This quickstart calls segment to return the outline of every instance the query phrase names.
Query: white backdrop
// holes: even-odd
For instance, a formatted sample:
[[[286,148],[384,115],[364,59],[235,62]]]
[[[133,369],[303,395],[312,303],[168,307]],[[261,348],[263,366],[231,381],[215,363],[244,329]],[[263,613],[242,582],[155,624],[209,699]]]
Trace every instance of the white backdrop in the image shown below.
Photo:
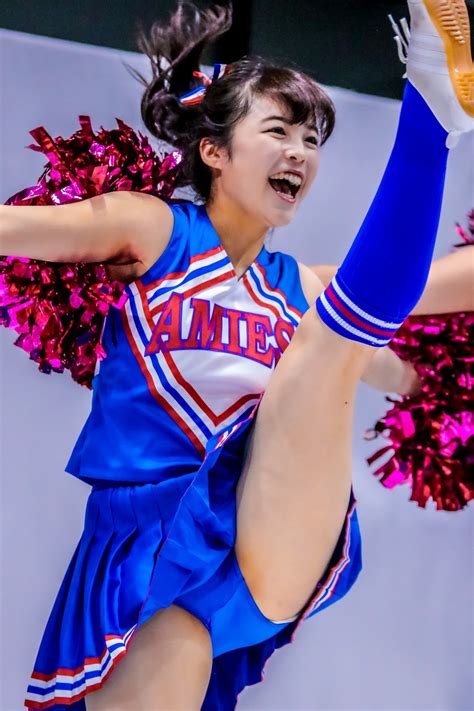
[[[361,435],[386,409],[383,395],[360,385],[354,431],[354,484],[363,538],[364,571],[349,596],[301,626],[294,643],[275,653],[266,669],[265,681],[242,692],[239,709],[347,711],[459,711],[473,708],[472,665],[473,523],[472,510],[453,514],[420,509],[408,500],[408,490],[386,491],[369,472],[364,459],[383,443],[366,443]],[[0,711],[21,710],[26,687],[49,611],[82,529],[84,509],[90,487],[62,471],[90,406],[90,393],[65,375],[41,375],[20,349],[11,346],[15,334],[0,329],[0,434],[1,550]],[[78,114],[91,114],[95,128],[116,126],[114,116],[143,131],[139,111],[140,87],[123,67],[124,60],[147,72],[145,59],[137,54],[1,30],[1,171],[0,200],[35,182],[42,171],[44,157],[23,148],[32,141],[28,131],[43,124],[52,135],[68,135],[79,128]],[[292,225],[277,230],[269,242],[270,249],[283,249],[309,264],[338,262],[343,258],[373,196],[391,149],[400,103],[331,88],[338,112],[337,130],[324,151],[320,175]],[[436,256],[447,253],[454,238],[454,221],[463,221],[473,197],[473,139],[465,137],[450,158],[444,207]]]

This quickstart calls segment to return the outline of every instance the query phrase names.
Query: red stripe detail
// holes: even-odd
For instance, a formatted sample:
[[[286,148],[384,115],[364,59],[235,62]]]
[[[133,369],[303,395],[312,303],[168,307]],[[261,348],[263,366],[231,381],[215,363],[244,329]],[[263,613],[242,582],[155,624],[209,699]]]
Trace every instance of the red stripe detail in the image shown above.
[[[221,275],[205,282],[200,283],[182,293],[183,299],[193,295],[215,284],[228,280],[230,274],[232,277],[234,273],[233,269],[225,272]],[[164,302],[154,308],[150,312],[153,317],[154,316],[163,310],[166,302]]]
[[[70,676],[76,675],[84,671],[86,665],[93,664],[101,664],[104,656],[108,651],[107,645],[105,645],[104,649],[100,655],[95,657],[86,657],[82,666],[77,667],[76,669],[58,668],[54,673],[49,675],[39,672],[33,671],[32,678],[44,681],[49,681],[55,678],[59,675]],[[110,635],[104,635],[104,639],[109,640],[118,640],[123,644],[125,644],[124,639],[125,636],[109,634]]]
[[[190,263],[195,263],[193,262],[199,261],[220,252],[224,252],[224,250],[222,246],[219,245],[204,252],[194,255],[190,258]]]
[[[100,689],[116,666],[128,650],[128,646],[136,630],[129,635],[126,644],[123,637],[119,635],[105,635],[105,639],[120,639],[126,648],[117,653],[115,657],[111,658],[111,666],[101,679],[94,683],[86,686],[86,688],[78,692],[73,696],[61,696],[61,690],[54,691],[50,690],[45,690],[45,694],[55,693],[53,698],[47,701],[36,701],[28,699],[24,700],[24,706],[28,708],[37,709],[43,709],[51,707],[59,702],[65,705],[71,705],[78,701],[91,692]],[[108,651],[107,645],[100,657],[86,657],[83,665],[73,670],[70,669],[60,668],[54,673],[49,675],[34,671],[31,676],[32,680],[36,679],[44,681],[56,680],[57,676],[73,676],[79,673],[86,674],[85,666],[88,664],[102,664],[102,660]],[[83,681],[85,684],[85,677]]]
[[[344,560],[348,564],[350,561],[350,556],[346,556],[345,551],[348,544],[350,549],[350,541],[351,519],[358,500],[354,497],[353,503],[346,513],[345,522],[345,536],[344,543],[342,547],[342,555],[325,577],[324,581],[321,586],[318,591],[306,604],[303,610],[300,614],[300,617],[291,637],[290,642],[292,642],[299,627],[302,622],[313,610],[315,604],[322,595],[327,593],[326,583]],[[331,587],[331,593],[328,599],[332,597],[335,591],[339,578],[346,566],[344,566],[336,577]]]
[[[348,545],[348,536],[350,528],[350,524],[347,530],[344,543],[342,550],[342,558],[337,565],[333,566],[330,573],[335,573],[334,579],[329,589],[325,588],[324,585],[312,601],[312,607],[308,611],[308,613],[312,612],[318,603],[320,597],[325,597],[324,602],[331,599],[336,591],[337,585],[342,574],[350,561],[350,558],[347,554],[346,546]],[[353,503],[349,516],[349,520],[355,505]]]
[[[139,295],[144,314],[151,329],[152,333],[155,325],[153,321],[150,309],[150,305],[147,298],[147,289],[142,283],[138,282],[136,285]],[[161,310],[164,308],[165,304],[163,304]]]
[[[204,92],[200,92],[193,97],[188,97],[180,100],[182,104],[188,105],[192,105],[200,103],[202,101],[204,94]]]
[[[208,406],[189,382],[182,376],[169,352],[164,351],[163,353],[167,363],[176,379],[182,386],[188,394],[209,418],[214,425],[218,425],[226,419],[248,401],[260,397],[260,393],[255,393],[244,396],[222,413],[218,415]],[[143,311],[147,320],[150,329],[152,332],[155,325],[153,315],[164,308],[164,303],[151,312],[145,289],[142,284],[137,284]],[[197,285],[183,294],[183,298],[192,293],[193,294],[227,278],[228,272],[220,276]]]
[[[330,301],[332,301],[334,306],[346,316],[347,320],[356,325],[360,326],[363,330],[372,332],[373,334],[388,337],[392,336],[395,331],[393,330],[384,330],[366,323],[350,312],[348,310],[340,300],[336,294],[331,284],[330,283],[326,290],[326,297],[330,296]]]
[[[186,275],[189,270],[189,265],[187,270],[179,272],[171,272],[159,279],[146,285],[145,287],[146,291],[154,289],[165,281],[172,279],[180,278]],[[190,264],[203,260],[220,252],[225,250],[220,246],[216,247],[201,253],[192,256],[190,260]],[[141,283],[141,280],[137,280],[137,281]]]
[[[125,332],[130,346],[135,356],[141,370],[147,382],[150,391],[152,395],[163,408],[169,414],[188,437],[199,452],[203,457],[206,449],[187,424],[180,416],[159,393],[147,368],[143,357],[137,347],[132,334],[124,308],[121,313]]]
[[[61,693],[58,691],[53,698],[47,701],[34,701],[28,699],[24,701],[24,706],[28,708],[37,709],[46,709],[59,703],[66,705],[71,705],[82,699],[91,692],[99,690],[108,678],[111,673],[115,668],[116,664],[124,657],[127,651],[125,648],[112,659],[112,664],[108,670],[98,682],[89,685],[84,689],[71,697],[64,697],[56,694]],[[46,693],[53,693],[49,691]]]
[[[255,265],[256,267],[262,275],[265,285],[269,291],[278,293],[281,297],[287,309],[297,314],[299,318],[302,318],[303,313],[299,311],[296,307],[292,306],[288,303],[287,296],[279,289],[270,285],[266,277],[266,273],[262,266],[257,262]]]
[[[280,313],[274,305],[261,301],[258,297],[252,290],[247,274],[244,274],[242,280],[248,292],[253,300],[258,304],[264,307],[269,310],[275,315],[277,319],[281,319],[282,317]]]
[[[163,354],[167,363],[176,379],[188,394],[211,420],[215,426],[221,423],[229,417],[248,401],[260,397],[260,393],[250,394],[242,397],[221,414],[217,416],[202,399],[189,382],[184,379],[177,367],[170,353],[164,350]]]

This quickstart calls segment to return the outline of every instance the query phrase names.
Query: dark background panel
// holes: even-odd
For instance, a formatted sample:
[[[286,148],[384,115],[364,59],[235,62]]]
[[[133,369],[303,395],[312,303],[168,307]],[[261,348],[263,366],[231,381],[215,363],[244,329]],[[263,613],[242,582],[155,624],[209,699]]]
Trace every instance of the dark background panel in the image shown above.
[[[399,80],[405,71],[399,60],[392,29],[387,16],[390,12],[396,19],[408,15],[406,2],[359,0],[320,0],[316,2],[289,2],[285,0],[256,0],[255,5],[252,32],[252,46],[268,57],[293,62],[311,73],[319,82],[384,96],[399,97],[404,83]]]
[[[324,84],[344,87],[371,94],[400,98],[403,85],[400,79],[404,69],[399,62],[387,16],[389,12],[398,18],[408,15],[406,2],[397,0],[234,0],[234,27],[204,59],[208,61],[232,62],[248,53],[259,54],[283,63],[299,66]],[[154,20],[166,18],[176,5],[175,0],[71,0],[59,3],[55,0],[44,0],[40,3],[5,0],[0,5],[0,27],[9,29],[103,46],[136,51],[136,31],[140,20],[148,28]],[[472,22],[474,20],[474,0],[467,0]],[[212,3],[198,0],[197,5],[206,6]]]

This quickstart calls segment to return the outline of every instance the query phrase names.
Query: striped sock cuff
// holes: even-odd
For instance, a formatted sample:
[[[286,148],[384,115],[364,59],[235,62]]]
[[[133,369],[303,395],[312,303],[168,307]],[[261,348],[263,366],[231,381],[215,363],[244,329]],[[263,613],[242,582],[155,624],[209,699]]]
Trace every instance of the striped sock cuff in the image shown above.
[[[367,344],[374,347],[382,347],[388,344],[404,321],[394,322],[383,319],[373,313],[368,313],[366,305],[363,309],[354,302],[354,294],[350,299],[347,288],[343,288],[337,274],[316,301],[316,308],[319,315],[325,324],[334,331],[346,338]]]

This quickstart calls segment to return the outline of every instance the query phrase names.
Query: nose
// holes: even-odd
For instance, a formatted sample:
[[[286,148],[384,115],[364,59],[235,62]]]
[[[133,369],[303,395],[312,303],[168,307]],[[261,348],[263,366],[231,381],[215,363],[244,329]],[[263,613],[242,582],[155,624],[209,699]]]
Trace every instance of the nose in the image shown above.
[[[285,148],[285,156],[288,160],[293,161],[299,163],[304,163],[306,159],[306,155],[303,143],[299,141],[294,141]]]

